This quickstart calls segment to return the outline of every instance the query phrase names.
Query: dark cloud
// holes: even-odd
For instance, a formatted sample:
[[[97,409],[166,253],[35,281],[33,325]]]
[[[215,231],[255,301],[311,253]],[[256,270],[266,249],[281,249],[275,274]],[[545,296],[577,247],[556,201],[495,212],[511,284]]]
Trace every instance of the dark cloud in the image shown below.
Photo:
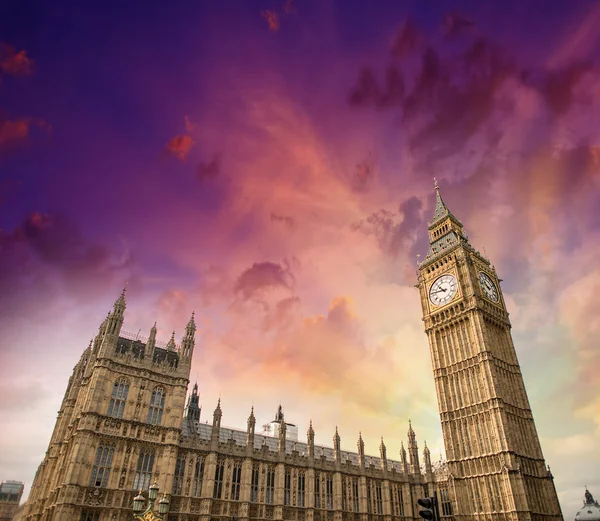
[[[196,173],[198,180],[202,181],[208,179],[214,179],[219,175],[221,166],[221,154],[216,153],[209,162],[202,162],[197,166]]]
[[[292,217],[288,216],[271,213],[270,217],[271,221],[272,222],[277,223],[281,223],[287,226],[288,228],[293,229],[295,228],[295,221]]]
[[[419,33],[411,20],[406,20],[394,38],[390,50],[391,54],[394,58],[401,59],[413,52],[418,46],[421,39]]]
[[[98,293],[102,293],[120,279],[124,281],[130,276],[134,263],[128,252],[118,257],[105,245],[89,243],[82,235],[76,224],[65,216],[35,212],[26,217],[23,223],[11,232],[0,230],[0,306],[10,307],[16,302],[26,306],[57,296],[63,289],[73,296],[87,298]]]
[[[254,263],[253,266],[245,270],[237,279],[234,286],[234,293],[246,300],[259,296],[267,289],[278,288],[291,289],[294,282],[294,278],[290,270],[290,265],[286,262],[282,265],[278,263],[270,262],[263,262],[259,263]]]
[[[496,94],[505,80],[516,75],[518,71],[510,59],[503,53],[484,39],[479,39],[468,47],[458,63],[443,63],[435,51],[429,48],[424,53],[421,71],[414,90],[405,103],[405,118],[410,119],[424,112],[430,115],[425,124],[420,126],[410,137],[409,142],[412,149],[430,149],[432,141],[438,144],[437,155],[441,158],[453,155],[463,150],[468,140],[482,128],[492,115],[497,105]]]
[[[374,236],[382,250],[394,258],[402,251],[408,251],[409,257],[422,249],[421,240],[417,244],[417,239],[423,238],[416,232],[421,232],[422,219],[421,212],[423,204],[420,198],[413,196],[401,203],[397,213],[382,209],[373,213],[368,217],[353,225],[353,229]]]
[[[6,43],[0,43],[0,71],[5,74],[15,76],[26,76],[33,73],[34,63],[27,55],[27,51],[23,50],[17,52],[14,47]]]
[[[563,69],[548,73],[541,85],[541,90],[548,106],[555,114],[559,116],[567,112],[571,107],[575,100],[575,89],[584,75],[595,71],[595,67],[590,63],[574,63]]]
[[[443,17],[442,28],[444,35],[448,36],[452,36],[460,34],[474,27],[475,23],[471,20],[460,14],[456,12],[448,13]]]
[[[401,106],[404,100],[405,87],[402,72],[396,66],[390,66],[386,72],[384,85],[380,86],[375,74],[371,68],[365,67],[359,73],[355,87],[351,91],[349,97],[349,105],[356,107],[368,107],[385,108],[395,106]]]
[[[369,154],[365,159],[356,165],[356,169],[352,178],[352,186],[355,191],[359,192],[363,192],[367,191],[374,175],[374,168],[375,166],[372,154]]]
[[[282,331],[298,325],[301,301],[298,296],[291,296],[277,302],[273,308],[268,310],[263,319],[262,326],[263,331]]]

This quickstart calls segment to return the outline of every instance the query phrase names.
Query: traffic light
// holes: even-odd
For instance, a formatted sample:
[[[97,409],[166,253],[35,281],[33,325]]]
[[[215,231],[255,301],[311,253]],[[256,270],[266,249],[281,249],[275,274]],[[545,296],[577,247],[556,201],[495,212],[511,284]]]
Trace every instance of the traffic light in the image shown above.
[[[427,521],[439,521],[439,518],[437,514],[437,504],[436,497],[429,497],[427,498],[422,498],[417,501],[419,506],[423,507],[419,512],[419,516]]]

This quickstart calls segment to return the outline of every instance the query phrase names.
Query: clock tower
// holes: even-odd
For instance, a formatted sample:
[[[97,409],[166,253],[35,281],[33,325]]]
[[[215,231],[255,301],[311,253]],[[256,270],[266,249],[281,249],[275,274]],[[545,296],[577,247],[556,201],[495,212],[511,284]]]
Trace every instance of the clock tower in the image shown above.
[[[426,257],[419,267],[417,286],[420,292],[425,330],[428,337],[450,478],[454,515],[457,521],[475,519],[521,521],[562,521],[562,515],[551,472],[545,463],[510,330],[511,326],[500,286],[501,281],[489,261],[472,247],[460,221],[451,213],[443,201],[436,182],[435,189],[436,204],[434,215],[429,227],[429,249]]]

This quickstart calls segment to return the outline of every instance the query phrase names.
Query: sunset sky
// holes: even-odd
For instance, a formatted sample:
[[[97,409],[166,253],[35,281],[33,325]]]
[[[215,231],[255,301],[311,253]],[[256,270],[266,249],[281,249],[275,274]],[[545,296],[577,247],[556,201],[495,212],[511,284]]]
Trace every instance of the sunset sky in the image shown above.
[[[123,287],[128,284],[124,330],[146,336],[156,319],[159,339],[180,338],[193,310],[198,326],[191,379],[199,383],[203,420],[210,420],[220,395],[224,425],[244,428],[253,403],[259,424],[272,421],[279,402],[304,441],[311,418],[318,443],[330,446],[337,424],[344,450],[354,450],[361,430],[368,454],[377,455],[381,435],[395,460],[411,419],[421,451],[425,439],[436,461],[443,451],[436,396],[416,283],[417,256],[427,253],[427,224],[433,212],[435,175],[448,207],[463,223],[474,247],[488,255],[501,277],[513,327],[512,332],[545,457],[552,470],[565,518],[572,518],[583,499],[584,485],[600,497],[600,132],[600,3],[596,1],[413,1],[284,0],[132,2],[20,1],[0,10],[0,480],[19,479],[29,488],[47,447],[69,375]]]

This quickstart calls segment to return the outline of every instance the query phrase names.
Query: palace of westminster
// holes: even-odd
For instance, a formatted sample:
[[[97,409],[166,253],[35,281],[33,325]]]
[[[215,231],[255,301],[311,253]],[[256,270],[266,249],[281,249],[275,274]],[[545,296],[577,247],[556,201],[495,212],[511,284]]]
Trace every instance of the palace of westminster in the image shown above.
[[[318,521],[406,521],[419,519],[417,499],[438,494],[440,516],[446,521],[563,521],[551,471],[546,467],[510,331],[511,327],[495,267],[471,246],[459,220],[447,208],[436,185],[436,208],[429,226],[429,252],[419,266],[417,286],[421,297],[424,326],[429,342],[447,460],[433,465],[426,445],[420,455],[415,434],[409,423],[406,449],[403,443],[398,462],[389,458],[382,438],[378,457],[365,455],[363,439],[358,437],[357,452],[341,451],[337,428],[332,447],[315,446],[312,422],[304,442],[298,441],[297,427],[286,422],[280,407],[275,418],[273,435],[257,434],[254,411],[250,412],[245,430],[221,427],[222,411],[218,403],[211,422],[201,423],[197,384],[186,402],[196,331],[193,314],[178,346],[173,335],[167,345],[158,344],[154,326],[146,343],[121,332],[126,304],[122,293],[89,347],[84,351],[69,380],[45,458],[38,468],[28,500],[17,516],[20,521],[130,521],[134,497],[155,482],[170,501],[168,521],[271,520]]]

